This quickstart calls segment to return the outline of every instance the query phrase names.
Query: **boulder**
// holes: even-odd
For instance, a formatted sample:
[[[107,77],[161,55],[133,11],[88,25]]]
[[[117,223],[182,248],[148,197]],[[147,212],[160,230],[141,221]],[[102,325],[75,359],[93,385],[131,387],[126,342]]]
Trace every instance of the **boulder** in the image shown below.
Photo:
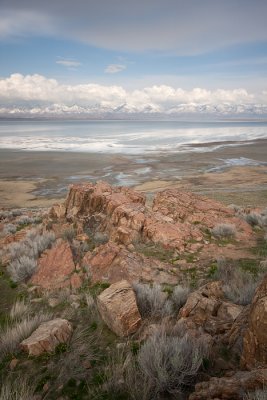
[[[72,327],[69,321],[62,319],[58,318],[56,319],[42,323],[31,335],[30,337],[22,341],[20,345],[22,349],[30,355],[38,356],[44,352],[48,352],[50,353],[55,351],[57,345],[61,343],[67,343],[72,333]]]
[[[239,371],[231,376],[218,378],[213,376],[209,381],[197,383],[195,387],[195,392],[189,396],[189,400],[242,400],[246,397],[243,396],[248,392],[252,392],[258,389],[262,389],[267,383],[267,369],[259,369],[251,371]]]
[[[120,337],[125,337],[137,331],[141,323],[141,317],[137,306],[135,294],[130,284],[125,280],[113,284],[98,296],[97,301],[98,308],[102,318],[109,328]]]
[[[264,279],[258,288],[255,294],[249,313],[248,322],[248,326],[245,332],[243,340],[243,351],[241,361],[242,366],[251,369],[255,367],[266,366],[267,364],[267,275],[265,275]]]
[[[74,263],[71,249],[69,243],[60,239],[58,239],[55,244],[52,248],[45,251],[40,258],[38,262],[38,267],[37,271],[30,280],[30,284],[37,285],[43,289],[54,289],[66,287],[70,285],[70,275],[75,271],[75,267]]]

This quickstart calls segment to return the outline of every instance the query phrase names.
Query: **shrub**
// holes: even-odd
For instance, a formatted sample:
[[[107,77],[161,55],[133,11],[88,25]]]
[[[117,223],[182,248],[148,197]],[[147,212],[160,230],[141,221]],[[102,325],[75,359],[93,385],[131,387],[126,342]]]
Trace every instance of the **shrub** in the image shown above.
[[[248,223],[252,226],[262,226],[263,224],[263,220],[260,214],[252,212],[246,215],[245,214],[245,219],[247,223]]]
[[[227,298],[236,304],[246,305],[251,303],[256,289],[264,273],[264,264],[257,274],[253,274],[249,271],[243,271],[240,267],[231,265],[231,263],[223,259],[219,259],[217,262],[218,266],[215,277],[220,280],[224,283],[223,289],[225,294]]]
[[[42,235],[36,230],[31,230],[27,235],[25,240],[17,243],[12,244],[9,248],[10,255],[11,261],[7,269],[11,277],[14,282],[19,282],[27,279],[31,277],[37,267],[37,259],[44,250],[50,246],[55,239],[55,234],[52,232],[47,232]]]
[[[171,298],[171,300],[173,304],[175,311],[179,311],[180,308],[186,303],[190,290],[188,287],[183,287],[179,285],[177,285],[174,289]]]
[[[98,245],[107,243],[109,240],[109,239],[108,235],[102,232],[96,232],[94,235],[94,240],[97,245],[98,243]]]
[[[64,240],[68,240],[70,242],[73,240],[76,235],[76,232],[74,228],[72,227],[68,227],[70,228],[66,228],[62,233],[62,235],[61,235]]]
[[[171,302],[167,298],[167,294],[163,293],[160,285],[155,284],[151,286],[147,284],[133,283],[133,288],[135,292],[137,303],[138,308],[140,313],[142,317],[162,317],[171,314],[172,310],[172,306]]]
[[[15,225],[10,223],[10,224],[5,225],[3,229],[3,234],[5,235],[15,233],[17,229]]]
[[[141,348],[138,355],[138,361],[141,371],[148,379],[153,386],[156,393],[163,392],[179,391],[181,387],[191,385],[196,377],[202,365],[204,358],[207,358],[209,351],[203,340],[194,338],[186,334],[182,337],[172,336],[168,336],[163,332],[158,332],[150,337]]]
[[[1,211],[0,212],[0,220],[4,220],[10,218],[12,215],[12,213],[6,210],[7,211],[3,210]]]
[[[215,226],[211,231],[212,235],[218,238],[231,238],[235,236],[236,234],[236,229],[235,225],[231,224],[222,223]]]
[[[7,268],[8,272],[10,275],[11,279],[15,282],[19,282],[24,281],[28,279],[32,276],[35,271],[37,267],[37,261],[33,258],[31,258],[27,256],[23,256],[17,259],[16,259],[9,264]]]
[[[20,218],[16,220],[16,222],[19,226],[23,225],[27,225],[32,224],[34,220],[33,219],[33,218],[26,215],[22,215],[21,217],[20,215]]]

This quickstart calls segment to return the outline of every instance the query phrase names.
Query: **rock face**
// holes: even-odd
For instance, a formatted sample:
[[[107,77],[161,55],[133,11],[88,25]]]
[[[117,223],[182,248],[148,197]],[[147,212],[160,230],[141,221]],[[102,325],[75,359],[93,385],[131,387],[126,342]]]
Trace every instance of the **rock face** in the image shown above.
[[[251,234],[251,227],[244,221],[235,217],[233,210],[224,206],[220,203],[214,200],[193,193],[174,190],[167,190],[158,193],[155,198],[153,204],[153,212],[159,212],[164,215],[172,218],[174,222],[180,222],[193,224],[197,226],[200,225],[212,228],[218,224],[227,222],[235,225],[238,231],[238,236],[245,236]]]
[[[82,261],[82,266],[89,270],[91,282],[94,283],[101,281],[106,281],[110,283],[117,282],[124,279],[131,283],[141,280],[147,282],[153,281],[160,284],[177,284],[179,279],[179,271],[173,271],[173,266],[169,264],[160,262],[160,261],[153,258],[149,258],[135,252],[129,252],[124,246],[111,242],[98,247],[92,252],[86,253]]]
[[[267,274],[263,281],[256,291],[250,310],[249,314],[248,323],[248,327],[244,335],[243,342],[242,366],[250,369],[254,367],[259,367],[267,364]]]
[[[37,285],[44,289],[53,289],[66,287],[70,285],[70,276],[75,270],[75,266],[73,261],[72,252],[69,243],[62,240],[63,239],[58,239],[55,244],[52,248],[44,252],[38,262],[38,270],[33,276],[30,281],[33,285]]]
[[[113,187],[104,182],[97,182],[95,185],[90,183],[84,184],[72,185],[70,188],[69,194],[65,204],[67,217],[71,218],[75,217],[92,215],[96,213],[103,213],[110,216],[112,215],[115,209],[123,204],[127,204],[136,203],[145,205],[145,197],[142,195],[128,188],[121,188]]]
[[[90,183],[71,186],[66,202],[66,216],[69,220],[80,219],[95,220],[98,230],[108,232],[110,240],[127,245],[137,240],[159,244],[165,248],[176,249],[181,252],[201,247],[191,242],[202,242],[204,238],[203,230],[212,228],[219,223],[227,223],[235,225],[237,229],[237,240],[243,240],[251,235],[251,227],[245,222],[234,216],[234,211],[213,200],[191,193],[174,190],[168,190],[158,193],[154,200],[152,211],[145,208],[145,197],[131,189],[123,187],[112,187],[103,181],[94,185]],[[61,213],[58,206],[50,211],[54,216]]]
[[[244,400],[244,395],[248,392],[252,392],[265,386],[266,388],[267,380],[267,369],[259,369],[252,371],[240,371],[232,376],[228,377],[216,378],[214,377],[209,380],[210,381],[198,383],[195,388],[195,392],[189,396],[189,400]]]
[[[53,205],[50,210],[49,215],[52,218],[61,219],[59,218],[64,218],[66,213],[66,209],[64,204],[59,203],[54,205]]]
[[[112,285],[98,296],[97,301],[98,308],[102,318],[111,330],[119,336],[122,337],[127,336],[135,332],[140,327],[141,319],[137,306],[134,292],[130,284],[125,280],[112,284]]]
[[[37,356],[45,352],[53,352],[58,344],[63,343],[67,343],[72,333],[72,326],[67,320],[58,318],[41,324],[32,334],[30,337],[22,341],[20,345],[22,349],[30,355]]]

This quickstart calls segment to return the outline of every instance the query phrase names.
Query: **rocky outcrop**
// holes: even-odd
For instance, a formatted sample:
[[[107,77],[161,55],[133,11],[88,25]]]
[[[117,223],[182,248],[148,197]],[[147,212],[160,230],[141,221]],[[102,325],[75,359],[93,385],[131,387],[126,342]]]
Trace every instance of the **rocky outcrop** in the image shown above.
[[[198,383],[195,388],[195,392],[189,396],[189,400],[243,400],[246,393],[254,391],[261,388],[266,387],[267,381],[267,369],[259,369],[252,371],[240,371],[236,373],[231,376],[219,378],[214,377],[209,380],[210,381]]]
[[[69,243],[60,239],[58,239],[55,244],[52,248],[45,251],[42,255],[38,262],[38,267],[37,271],[33,276],[30,281],[31,284],[36,285],[43,289],[55,289],[70,286],[70,280],[71,274],[75,273],[75,267],[74,263],[71,249]]]
[[[32,334],[30,337],[22,341],[20,345],[21,348],[30,355],[37,356],[45,352],[49,352],[50,353],[55,351],[57,345],[61,343],[67,343],[72,333],[72,327],[69,321],[62,319],[58,318],[47,322],[42,323]]]
[[[196,291],[190,294],[185,305],[181,309],[177,318],[188,326],[192,325],[196,327],[200,327],[207,333],[213,336],[215,335],[224,333],[229,330],[234,322],[242,311],[243,307],[225,301],[221,282],[212,282],[205,285]]]
[[[102,318],[111,330],[119,336],[124,337],[136,332],[140,325],[141,321],[141,317],[138,310],[135,295],[131,285],[125,280],[112,284],[109,288],[105,290],[98,296],[97,301],[98,308]]]
[[[227,223],[235,225],[237,229],[239,238],[251,235],[251,227],[246,222],[239,218],[235,217],[234,210],[229,208],[214,200],[193,193],[175,190],[166,190],[158,193],[155,197],[153,204],[153,212],[159,212],[164,215],[172,218],[174,222],[179,222],[192,224],[198,226],[204,226],[208,228],[212,228],[216,225],[222,223]]]
[[[91,183],[74,185],[71,186],[65,205],[66,207],[66,215],[68,218],[83,217],[97,213],[103,213],[108,216],[112,215],[115,209],[123,204],[137,203],[145,205],[145,197],[142,195],[126,187],[122,188],[113,187],[105,182],[97,182],[95,185]]]
[[[112,283],[125,279],[131,283],[136,281],[153,282],[161,284],[178,284],[180,273],[178,269],[174,270],[173,265],[161,262],[154,258],[149,258],[135,252],[128,251],[125,246],[119,245],[113,242],[109,242],[98,247],[92,252],[86,253],[82,261],[82,266],[88,270],[91,282],[94,283],[101,281],[105,281]]]
[[[66,201],[66,217],[70,220],[94,221],[97,230],[107,233],[112,241],[127,245],[139,240],[159,244],[165,248],[175,249],[180,252],[187,251],[198,251],[203,243],[205,230],[212,228],[219,223],[226,223],[235,225],[237,229],[237,240],[243,240],[251,235],[251,227],[244,221],[234,216],[234,211],[213,200],[191,193],[175,190],[168,190],[158,193],[154,200],[152,211],[145,208],[145,197],[131,189],[123,187],[113,187],[104,182],[99,182],[95,184],[88,184],[72,185]],[[62,214],[58,206],[50,211],[53,215]]]
[[[65,217],[66,213],[66,208],[64,204],[60,203],[56,204],[54,204],[51,208],[49,212],[49,217],[51,217],[53,219],[60,219]]]
[[[266,366],[267,362],[267,274],[256,292],[249,312],[248,323],[248,327],[244,335],[243,341],[242,366],[250,369],[255,367]]]

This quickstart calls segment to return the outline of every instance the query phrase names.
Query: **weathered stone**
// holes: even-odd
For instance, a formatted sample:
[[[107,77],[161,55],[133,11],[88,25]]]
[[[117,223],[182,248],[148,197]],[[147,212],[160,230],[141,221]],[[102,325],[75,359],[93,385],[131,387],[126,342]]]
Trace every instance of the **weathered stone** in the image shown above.
[[[20,345],[22,349],[30,355],[37,356],[45,352],[53,352],[58,344],[63,343],[67,343],[72,333],[72,327],[69,321],[62,319],[58,318],[47,322],[42,323],[32,334],[30,337],[22,341]]]
[[[236,217],[233,210],[214,200],[192,193],[171,189],[173,190],[166,190],[158,193],[155,198],[153,204],[153,211],[171,217],[176,222],[189,223],[198,226],[204,226],[212,229],[215,225],[222,223],[227,223],[235,225],[237,229],[237,237],[242,238],[251,236],[251,227],[243,220]]]
[[[248,327],[244,335],[243,342],[242,365],[247,368],[252,368],[262,366],[266,366],[267,362],[267,274],[258,289],[255,294],[251,307],[249,314],[248,323]]]
[[[69,193],[66,202],[66,209],[67,217],[70,218],[98,213],[102,212],[106,215],[111,216],[115,209],[123,204],[132,203],[136,203],[145,204],[145,198],[143,195],[136,192],[131,189],[123,187],[121,188],[111,186],[105,182],[97,182],[95,185],[90,183],[85,184],[71,185]]]
[[[190,317],[194,320],[195,323],[202,325],[206,320],[212,316],[216,316],[219,308],[222,302],[223,295],[222,286],[220,282],[212,282],[202,287],[198,290],[190,294],[185,305],[184,305],[179,312],[179,317],[185,318]]]
[[[189,396],[189,400],[244,400],[244,395],[248,392],[252,392],[258,389],[262,389],[267,383],[267,369],[260,369],[252,371],[240,371],[229,377],[216,378],[215,376],[208,381],[196,384],[195,390],[196,391]]]
[[[243,310],[243,306],[227,302],[224,301],[219,308],[217,314],[217,316],[219,319],[231,321],[232,322],[236,320],[239,315],[242,311]]]
[[[42,255],[38,262],[38,270],[33,276],[30,281],[33,285],[37,285],[44,289],[53,289],[66,287],[70,285],[70,275],[75,271],[75,267],[70,246],[68,242],[58,239],[55,244],[51,249],[45,251]]]
[[[122,337],[127,336],[135,332],[140,327],[141,319],[137,306],[134,292],[131,286],[127,281],[123,280],[112,285],[98,296],[97,301],[98,308],[102,318],[112,331],[116,333],[117,335]]]
[[[160,283],[177,284],[179,279],[180,274],[178,270],[173,271],[173,266],[170,264],[161,262],[151,257],[147,257],[132,251],[130,251],[123,246],[121,246],[112,242],[97,247],[93,252],[86,253],[82,261],[82,266],[88,270],[92,284],[101,281],[105,281],[112,283],[125,279],[131,283],[138,281],[152,282]]]
[[[60,203],[59,203],[52,206],[49,212],[49,217],[55,219],[60,219],[65,217],[66,212],[66,208],[64,204]]]
[[[224,301],[224,295],[221,282],[210,282],[196,291],[190,294],[184,307],[180,310],[178,318],[182,318],[188,327],[190,323],[197,327],[201,327],[206,332],[213,336],[224,333],[232,328],[234,322],[242,311],[244,307]]]

